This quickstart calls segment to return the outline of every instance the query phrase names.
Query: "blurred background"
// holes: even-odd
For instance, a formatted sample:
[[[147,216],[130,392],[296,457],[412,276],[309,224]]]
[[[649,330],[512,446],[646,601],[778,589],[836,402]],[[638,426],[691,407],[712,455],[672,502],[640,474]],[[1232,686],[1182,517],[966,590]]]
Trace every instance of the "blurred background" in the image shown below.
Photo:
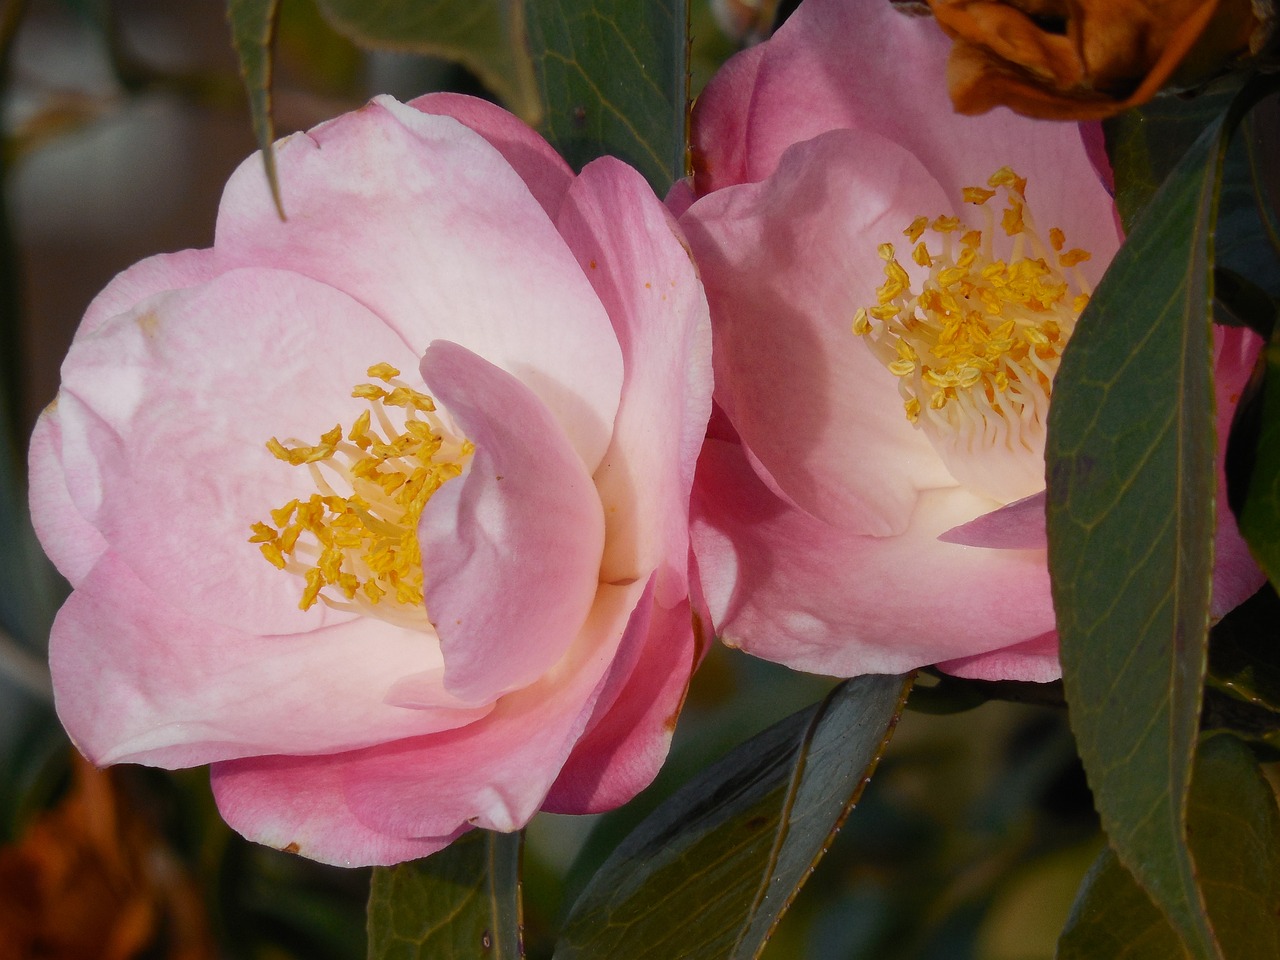
[[[35,419],[57,390],[59,364],[87,304],[115,273],[151,253],[210,245],[221,186],[255,145],[221,0],[0,0],[0,130],[0,407],[4,455],[0,457],[0,960],[23,958],[362,958],[369,871],[330,868],[245,842],[221,825],[202,769],[171,773],[132,766],[99,773],[78,759],[56,722],[44,659],[49,625],[66,588],[39,553],[26,521],[24,450]],[[915,697],[873,782],[765,953],[766,958],[1048,960],[1080,878],[1102,845],[1062,708],[925,694]],[[739,742],[826,694],[832,683],[716,649],[696,678],[668,765],[653,788],[622,810],[595,818],[540,816],[528,830],[524,860],[528,956],[549,958],[555,932],[579,889],[620,839],[671,790]],[[274,107],[277,135],[311,126],[383,92],[407,99],[432,89],[485,94],[465,70],[431,58],[361,51],[329,27],[311,0],[282,0],[276,47]],[[693,0],[693,89],[738,47],[766,35],[780,5],[763,0]]]

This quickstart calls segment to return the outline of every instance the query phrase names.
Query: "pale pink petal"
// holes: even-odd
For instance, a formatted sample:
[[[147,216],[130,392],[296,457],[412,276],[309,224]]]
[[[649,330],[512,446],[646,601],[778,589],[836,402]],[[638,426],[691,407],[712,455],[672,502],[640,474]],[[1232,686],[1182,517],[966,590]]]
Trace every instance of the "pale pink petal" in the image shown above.
[[[384,319],[418,355],[436,338],[456,342],[523,380],[555,414],[590,469],[597,465],[607,445],[622,380],[621,359],[607,316],[543,208],[497,149],[452,117],[430,115],[382,97],[363,108],[278,143],[276,153],[288,222],[279,222],[255,156],[240,166],[227,185],[219,212],[215,249],[237,263],[276,267],[310,276],[343,290]]]
[[[683,215],[696,199],[692,182],[688,177],[674,182],[664,201],[667,208],[674,217],[678,218]]]
[[[652,604],[648,596],[639,605],[613,663],[589,726],[573,750],[542,808],[548,812],[585,814],[610,809],[628,801],[653,780],[666,757],[691,674],[701,660],[705,647],[692,629],[692,614],[687,600],[668,610]]]
[[[433,637],[368,617],[294,636],[260,636],[227,628],[174,607],[135,578],[118,556],[108,552],[62,607],[51,634],[50,657],[59,716],[78,748],[98,764],[128,761],[175,767],[266,753],[315,753],[349,749],[466,724],[485,715],[489,709],[465,707],[443,690],[443,662]],[[431,672],[435,691],[428,706],[412,709],[385,703],[388,691],[404,674]]]
[[[768,44],[760,44],[740,52],[723,64],[694,104],[691,128],[693,132],[692,154],[696,192],[700,195],[735,184],[746,183],[761,178],[752,175],[748,145],[754,95],[761,62],[772,47]]]
[[[718,633],[730,645],[798,669],[839,676],[900,672],[923,665],[998,649],[1043,634],[1055,626],[1043,550],[991,550],[937,542],[937,535],[984,509],[984,501],[960,489],[923,492],[907,531],[892,537],[858,536],[828,525],[782,503],[754,476],[739,447],[711,440],[703,450],[695,491],[692,534],[703,586]]]
[[[422,377],[476,448],[464,475],[440,488],[424,509],[417,534],[423,547],[426,606],[441,638],[448,688],[464,701],[484,703],[535,680],[559,660],[575,638],[591,608],[597,590],[605,530],[601,503],[590,477],[559,424],[534,393],[514,377],[457,344],[433,342],[421,363]]]
[[[1058,639],[1056,631],[1049,631],[1039,637],[992,652],[940,663],[938,667],[945,672],[964,678],[984,680],[1011,680],[1037,682],[1049,682],[1061,678],[1061,669],[1058,659]]]
[[[687,595],[687,513],[694,468],[710,411],[711,349],[707,304],[689,255],[674,232],[675,224],[638,173],[615,159],[605,157],[586,166],[568,195],[558,226],[611,318],[624,356],[625,382],[611,445],[594,478],[605,512],[607,535],[600,577],[605,583],[647,579],[652,570],[661,567],[658,601],[667,605]]]
[[[209,249],[198,249],[153,256],[134,265],[116,276],[91,302],[77,331],[76,337],[84,337],[118,314],[127,312],[143,301],[159,293],[197,285],[212,279],[225,267],[219,266],[217,252]]]
[[[62,575],[75,587],[87,576],[93,566],[106,550],[108,545],[96,528],[83,517],[71,497],[62,456],[61,426],[56,401],[40,415],[32,436],[29,451],[29,496],[32,524],[46,553]]]
[[[1047,549],[1045,506],[1045,491],[1027,497],[1013,502],[944,532],[938,537],[940,541],[977,547],[1004,549]]]
[[[1236,519],[1228,504],[1225,473],[1223,467],[1231,424],[1241,397],[1263,345],[1262,339],[1249,330],[1214,325],[1216,424],[1219,468],[1217,474],[1217,521],[1214,546],[1214,573],[1211,612],[1214,617],[1222,617],[1262,587],[1266,577],[1254,560],[1239,530]]]
[[[348,804],[360,820],[380,831],[399,836],[440,836],[466,824],[506,831],[522,827],[539,808],[587,724],[606,673],[646,584],[602,588],[589,620],[565,659],[536,683],[503,697],[487,717],[469,726],[423,738],[393,742],[361,752],[329,758],[342,770]]]
[[[838,130],[793,148],[769,182],[724,189],[699,201],[681,218],[706,284],[715,335],[716,397],[767,476],[788,499],[816,517],[857,533],[892,534],[905,529],[919,490],[956,484],[924,434],[907,421],[895,378],[851,330],[856,309],[875,304],[875,289],[885,281],[876,244],[901,238],[901,230],[919,214],[951,211],[952,205],[909,154],[887,141]]]
[[[152,590],[193,613],[249,633],[293,633],[350,618],[321,604],[300,612],[301,578],[273,569],[249,540],[251,523],[269,519],[269,510],[317,491],[309,470],[278,461],[264,446],[270,437],[313,444],[336,423],[348,427],[367,404],[350,396],[352,386],[367,381],[367,366],[386,360],[413,375],[417,359],[387,325],[340,292],[297,275],[268,270],[238,270],[199,286],[157,296],[101,325],[94,335],[77,339],[64,365],[58,411],[62,432],[62,461],[75,507]]]
[[[1062,227],[1070,244],[1090,249],[1096,259],[1082,270],[1095,283],[1118,245],[1111,198],[1094,172],[1079,128],[1075,124],[1030,120],[1001,108],[977,117],[956,115],[948,97],[945,73],[950,42],[931,18],[907,16],[884,0],[807,0],[766,45],[754,70],[728,70],[704,92],[700,112],[717,116],[741,109],[716,103],[720,98],[749,102],[744,146],[736,136],[724,136],[724,157],[717,143],[722,124],[695,131],[695,151],[711,169],[745,170],[744,181],[760,181],[772,173],[788,146],[837,128],[878,135],[900,145],[924,167],[948,197],[957,198],[964,186],[980,184],[993,172],[1006,164],[1030,179],[1027,195],[1040,228]],[[735,181],[721,176],[717,185]]]
[[[504,158],[520,176],[549,216],[554,218],[574,178],[573,170],[540,135],[517,117],[493,103],[476,97],[444,92],[427,94],[410,101],[408,105],[427,114],[451,116],[482,136],[501,153]]]
[[[234,829],[250,840],[326,863],[347,867],[386,865],[429,856],[466,831],[464,826],[442,836],[422,837],[392,835],[372,828],[355,817],[345,800],[342,763],[329,756],[309,757],[267,756],[217,763],[211,767],[211,784],[222,818]]]

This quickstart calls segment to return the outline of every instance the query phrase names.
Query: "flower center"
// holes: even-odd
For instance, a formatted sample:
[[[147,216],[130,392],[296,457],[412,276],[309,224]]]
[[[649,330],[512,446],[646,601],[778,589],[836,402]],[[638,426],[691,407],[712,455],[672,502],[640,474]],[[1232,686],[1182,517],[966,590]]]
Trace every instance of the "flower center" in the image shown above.
[[[917,293],[892,244],[882,243],[877,250],[884,262],[885,283],[877,290],[877,305],[857,309],[852,329],[896,377],[907,420],[924,430],[958,481],[993,499],[1007,501],[1042,490],[1044,434],[1052,381],[1066,343],[1090,294],[1077,266],[1091,257],[1086,250],[1066,247],[1064,232],[1052,227],[1047,245],[1035,229],[1025,198],[1026,181],[1005,166],[990,177],[987,188],[965,187],[963,200],[980,208],[986,222],[977,230],[954,216],[918,217],[902,232],[913,245],[911,260],[926,273]],[[1001,217],[1005,258],[996,257],[995,216],[987,202],[1000,195],[1006,204]],[[935,237],[932,248],[922,239],[928,229]],[[1023,463],[1010,470],[1010,461]]]
[[[276,567],[293,573],[305,580],[299,607],[306,611],[319,600],[334,608],[350,609],[416,629],[430,626],[423,600],[423,574],[416,526],[426,502],[443,483],[460,475],[475,446],[468,440],[456,437],[441,420],[431,397],[396,379],[401,371],[383,362],[368,368],[368,375],[386,384],[365,383],[355,386],[351,395],[370,404],[345,433],[340,423],[321,436],[315,445],[272,438],[265,445],[279,460],[308,469],[317,491],[305,500],[294,499],[269,512],[272,523],[254,522],[249,542],[258,544],[264,557]]]

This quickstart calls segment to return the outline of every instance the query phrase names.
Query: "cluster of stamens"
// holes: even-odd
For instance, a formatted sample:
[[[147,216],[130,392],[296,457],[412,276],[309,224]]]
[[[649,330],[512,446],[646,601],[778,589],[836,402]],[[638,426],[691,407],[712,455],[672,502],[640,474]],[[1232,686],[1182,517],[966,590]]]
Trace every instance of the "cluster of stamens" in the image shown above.
[[[397,379],[400,371],[382,362],[368,368],[368,376],[383,382],[356,385],[351,395],[370,404],[344,433],[341,423],[322,435],[315,445],[290,440],[287,445],[273,437],[265,445],[278,460],[308,469],[317,490],[306,499],[293,499],[270,512],[271,523],[254,522],[250,542],[258,544],[264,557],[277,568],[295,573],[305,581],[299,606],[306,611],[318,601],[414,626],[428,623],[423,600],[423,573],[416,527],[426,502],[443,483],[459,475],[475,448],[469,440],[455,438],[436,414],[434,400]],[[397,428],[388,408],[399,408]]]
[[[983,229],[974,229],[955,216],[918,217],[902,232],[913,245],[911,261],[929,272],[917,294],[891,243],[880,244],[878,251],[884,262],[885,283],[877,290],[877,305],[857,309],[852,331],[863,337],[876,355],[897,377],[906,415],[909,421],[987,435],[1046,416],[1051,384],[1064,347],[1089,296],[1087,285],[1074,267],[1090,258],[1088,251],[1067,247],[1062,230],[1051,228],[1047,246],[1036,231],[1025,202],[1026,181],[1005,166],[990,177],[987,188],[965,187],[963,200],[980,208],[986,221]],[[1011,242],[1007,259],[997,259],[992,246],[996,217],[987,202],[1000,195],[1006,204],[999,223]],[[939,238],[930,249],[922,237],[930,229]]]

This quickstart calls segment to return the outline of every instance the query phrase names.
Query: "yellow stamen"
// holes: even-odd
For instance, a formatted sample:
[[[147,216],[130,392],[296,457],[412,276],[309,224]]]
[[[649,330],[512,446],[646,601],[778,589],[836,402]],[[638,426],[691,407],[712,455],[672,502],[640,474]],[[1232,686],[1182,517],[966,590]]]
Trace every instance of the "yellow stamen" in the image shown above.
[[[470,441],[455,437],[436,415],[432,398],[397,380],[399,370],[381,362],[368,368],[368,376],[386,382],[390,390],[371,384],[356,385],[351,396],[368,401],[369,409],[360,413],[345,434],[340,424],[325,433],[315,445],[269,438],[265,446],[279,460],[309,469],[317,492],[269,511],[272,523],[254,522],[250,540],[275,567],[292,571],[305,582],[299,607],[306,610],[320,600],[331,606],[346,607],[416,627],[428,623],[423,605],[423,574],[416,528],[424,506],[440,485],[461,474],[474,449]],[[390,594],[397,605],[409,608],[398,613],[380,602]],[[394,426],[387,408],[398,408],[401,427]]]
[[[996,217],[988,214],[986,230],[974,228],[953,216],[916,217],[904,232],[914,245],[911,261],[928,272],[917,292],[891,244],[879,244],[877,251],[884,263],[885,282],[877,291],[876,303],[856,310],[853,328],[897,379],[907,419],[931,430],[972,431],[991,437],[993,417],[1015,433],[1033,420],[1043,424],[1052,382],[1063,349],[1089,296],[1077,273],[1069,269],[1090,258],[1086,250],[1067,247],[1064,233],[1053,227],[1047,246],[1036,231],[1025,201],[1026,180],[1004,167],[987,181],[991,189],[967,187],[962,199],[981,205],[1002,193],[1004,209],[998,221],[1013,243],[1008,260],[993,257],[989,234]],[[925,249],[925,223],[942,236],[941,248]],[[947,236],[960,231],[958,249]]]

